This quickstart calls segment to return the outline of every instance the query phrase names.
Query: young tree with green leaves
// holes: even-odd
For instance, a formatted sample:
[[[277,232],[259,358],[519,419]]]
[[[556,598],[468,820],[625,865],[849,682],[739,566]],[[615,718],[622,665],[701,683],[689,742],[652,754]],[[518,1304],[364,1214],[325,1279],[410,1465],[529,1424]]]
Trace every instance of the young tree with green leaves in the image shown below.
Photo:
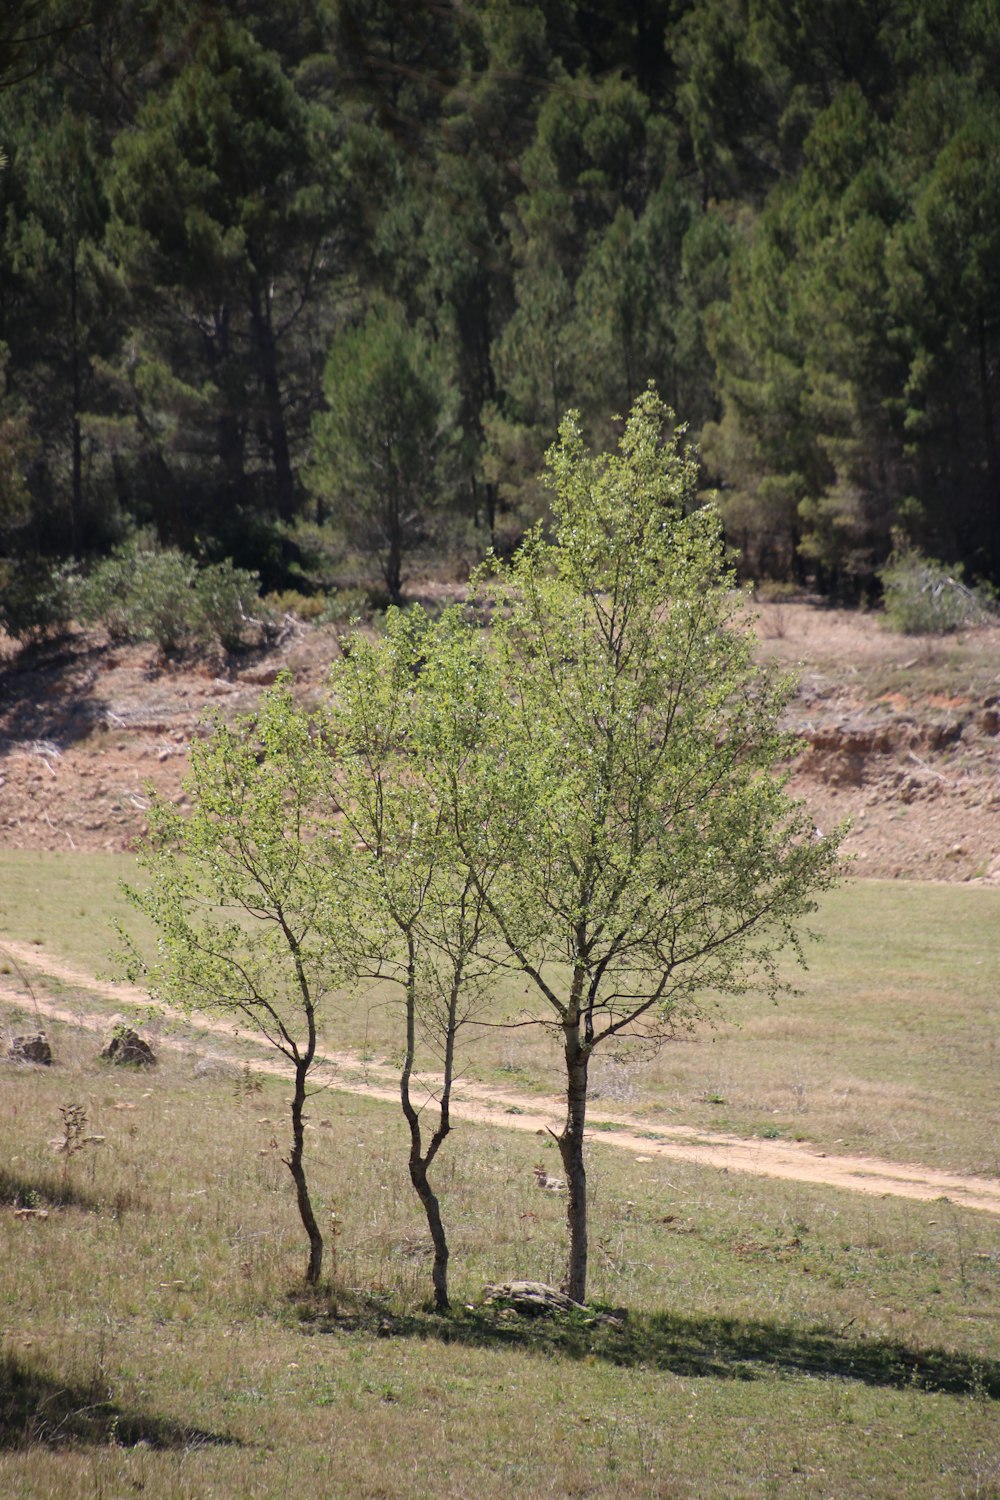
[[[480,582],[495,607],[491,642],[479,647],[482,714],[451,799],[455,839],[497,933],[495,955],[528,978],[562,1044],[567,1114],[557,1140],[568,1185],[569,1254],[565,1288],[579,1302],[587,1285],[587,1188],[584,1147],[591,1061],[596,1051],[635,1038],[655,1044],[713,1004],[713,996],[782,988],[778,958],[788,946],[800,957],[796,924],[835,877],[840,834],[819,835],[805,807],[789,798],[781,768],[793,746],[780,721],[793,685],[754,662],[753,638],[727,568],[718,517],[712,508],[696,508],[696,464],[670,414],[651,389],[634,405],[616,453],[593,455],[586,448],[574,413],[565,419],[544,476],[552,494],[553,537],[534,533],[513,562]]]
[[[186,789],[191,801],[190,812],[156,799],[150,813],[150,832],[138,855],[145,885],[125,888],[131,903],[148,917],[158,932],[158,956],[149,962],[126,937],[129,974],[148,983],[152,995],[185,1010],[222,1016],[271,1045],[292,1067],[291,1146],[285,1161],[293,1180],[300,1217],[309,1242],[306,1282],[313,1286],[320,1280],[324,1244],[308,1187],[304,1158],[304,1113],[311,1073],[317,1063],[321,1013],[341,975],[342,931],[331,895],[339,844],[323,837],[320,809],[324,767],[309,716],[295,706],[286,685],[265,694],[258,712],[229,726],[218,720],[209,739],[193,743]]]
[[[451,1128],[450,1108],[461,1029],[483,1008],[495,969],[487,948],[489,924],[481,877],[460,863],[451,825],[447,786],[463,774],[470,685],[466,632],[454,613],[435,626],[421,616],[390,609],[385,636],[373,641],[359,634],[332,669],[332,697],[324,721],[330,752],[328,766],[345,852],[341,873],[341,909],[350,913],[346,958],[357,981],[386,980],[396,986],[402,997],[403,1046],[399,1096],[410,1139],[409,1177],[426,1216],[434,1252],[432,1278],[435,1308],[447,1310],[449,1249],[440,1202],[430,1180],[430,1170]],[[416,1075],[420,1043],[441,1068],[436,1084]],[[437,1123],[427,1124],[427,1112],[436,1103]]]

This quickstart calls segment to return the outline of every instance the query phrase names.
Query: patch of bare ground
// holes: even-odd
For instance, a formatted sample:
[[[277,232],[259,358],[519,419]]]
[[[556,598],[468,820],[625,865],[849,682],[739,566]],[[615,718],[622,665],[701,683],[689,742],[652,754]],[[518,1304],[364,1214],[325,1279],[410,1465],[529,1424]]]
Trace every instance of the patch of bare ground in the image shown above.
[[[851,819],[846,849],[859,876],[1000,883],[1000,627],[985,627],[942,639],[922,640],[891,635],[876,615],[833,610],[811,603],[761,604],[757,622],[762,656],[797,671],[800,685],[789,718],[805,745],[793,768],[792,791],[808,800],[820,828]],[[252,709],[263,687],[286,669],[303,697],[318,696],[338,647],[336,628],[301,626],[271,648],[228,658],[161,661],[151,647],[111,647],[97,634],[80,632],[0,659],[0,847],[27,849],[127,851],[144,829],[149,784],[170,798],[181,798],[189,744],[212,712],[229,716]]]
[[[892,635],[878,617],[805,604],[761,605],[758,622],[762,656],[797,671],[799,686],[789,719],[805,746],[794,766],[790,789],[807,800],[821,829],[849,818],[852,825],[845,847],[858,876],[1000,883],[1000,626],[982,627],[949,637],[924,639]]]
[[[631,1152],[639,1163],[668,1158],[718,1170],[820,1185],[871,1195],[933,1201],[944,1198],[958,1206],[1000,1215],[1000,1180],[823,1151],[807,1141],[778,1141],[702,1131],[685,1125],[661,1124],[620,1112],[607,1113],[598,1107],[591,1110],[591,1126],[600,1128],[597,1138],[604,1146]],[[544,1135],[559,1128],[564,1110],[560,1099],[533,1096],[465,1080],[456,1092],[451,1109],[454,1118]],[[318,1086],[398,1104],[398,1069],[347,1052],[328,1053],[313,1076]],[[107,985],[30,945],[4,940],[4,952],[20,966],[116,1003],[150,1006],[147,993],[125,984]],[[108,1015],[34,993],[28,1002],[23,986],[5,978],[0,979],[0,1006],[32,1009],[37,1017],[100,1032],[108,1027]],[[222,1020],[198,1017],[199,1037],[213,1039],[213,1057],[226,1061],[214,1042],[235,1042],[236,1029]],[[287,1077],[287,1068],[273,1056],[259,1056],[247,1064],[245,1052],[238,1061],[256,1072]],[[191,1036],[161,1035],[157,1045],[191,1051]],[[414,1088],[434,1097],[439,1083],[435,1076],[414,1078]],[[191,1023],[165,1008],[162,1013],[167,1021]]]

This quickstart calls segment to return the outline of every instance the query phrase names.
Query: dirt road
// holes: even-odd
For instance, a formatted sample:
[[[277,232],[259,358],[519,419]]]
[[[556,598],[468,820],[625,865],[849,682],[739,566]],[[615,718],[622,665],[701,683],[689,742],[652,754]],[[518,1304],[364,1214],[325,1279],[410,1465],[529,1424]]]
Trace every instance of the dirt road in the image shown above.
[[[656,1125],[654,1121],[593,1109],[589,1122],[601,1126],[597,1142],[630,1153],[643,1162],[672,1159],[726,1171],[833,1187],[875,1196],[893,1196],[926,1201],[944,1198],[958,1206],[1000,1215],[1000,1181],[865,1157],[828,1154],[807,1142],[784,1142],[709,1133],[678,1125]],[[33,946],[3,939],[0,948],[30,979],[35,1001],[28,996],[24,984],[7,977],[0,985],[0,1006],[34,1010],[52,1020],[100,1032],[107,1028],[108,1015],[57,1002],[41,992],[47,976],[120,1005],[150,1005],[147,993],[124,984],[105,984]],[[532,1133],[558,1129],[563,1112],[559,1099],[518,1093],[466,1081],[457,1088],[452,1105],[453,1117]],[[328,1053],[315,1075],[317,1082],[334,1090],[392,1102],[398,1100],[398,1075],[389,1065],[367,1062],[351,1053]],[[221,1020],[199,1017],[198,1033],[233,1041],[236,1029]],[[254,1072],[287,1077],[287,1068],[274,1056],[263,1056],[249,1063]],[[164,1035],[159,1046],[188,1051],[190,1042]],[[435,1080],[430,1075],[421,1080],[432,1097]]]

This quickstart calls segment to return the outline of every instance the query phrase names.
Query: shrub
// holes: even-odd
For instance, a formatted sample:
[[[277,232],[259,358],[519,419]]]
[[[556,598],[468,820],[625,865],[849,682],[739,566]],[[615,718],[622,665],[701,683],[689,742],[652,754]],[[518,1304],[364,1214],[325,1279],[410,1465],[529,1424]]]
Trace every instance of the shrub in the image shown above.
[[[904,544],[897,547],[879,576],[883,585],[885,617],[891,629],[906,634],[940,634],[996,620],[996,598],[987,585],[970,586],[962,582],[962,567],[949,568],[941,562],[926,557],[916,548]]]
[[[347,586],[332,589],[327,593],[322,619],[323,623],[344,624],[367,617],[369,610],[368,592],[365,588]]]
[[[47,558],[29,556],[0,562],[0,626],[16,640],[25,640],[64,628],[72,617],[72,574],[70,569]]]
[[[147,605],[157,561],[149,561],[163,554],[140,548],[136,541],[126,541],[79,581],[76,591],[76,616],[83,625],[102,625],[116,645],[151,639],[151,623]]]
[[[164,654],[174,653],[188,636],[198,634],[199,618],[198,600],[194,588],[197,571],[195,562],[174,548],[159,552],[137,552],[133,586],[139,622],[144,638],[153,640]]]
[[[305,595],[294,589],[291,588],[269,593],[265,598],[264,603],[276,615],[293,614],[302,621],[317,621],[325,614],[327,607],[327,597],[323,594]]]
[[[246,629],[252,622],[252,611],[260,611],[259,578],[256,573],[234,567],[230,558],[202,569],[196,577],[194,589],[200,628],[205,637],[218,641],[226,652],[237,650],[243,643]]]
[[[253,608],[259,607],[257,574],[236,568],[229,559],[199,570],[193,560],[176,549],[154,550],[132,541],[120,547],[76,585],[75,609],[82,623],[102,624],[115,644],[153,640],[166,655],[175,651],[188,640],[217,641],[228,651],[241,645]]]

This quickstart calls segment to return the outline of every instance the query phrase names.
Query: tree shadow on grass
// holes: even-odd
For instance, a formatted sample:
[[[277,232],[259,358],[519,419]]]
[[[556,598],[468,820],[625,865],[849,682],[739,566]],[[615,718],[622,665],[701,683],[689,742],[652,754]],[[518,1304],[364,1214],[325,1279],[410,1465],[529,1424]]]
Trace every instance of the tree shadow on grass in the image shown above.
[[[769,1376],[802,1374],[855,1380],[869,1385],[955,1394],[974,1394],[1000,1401],[1000,1361],[878,1339],[851,1339],[825,1329],[801,1329],[768,1322],[641,1312],[610,1318],[597,1310],[530,1318],[500,1307],[482,1306],[441,1315],[429,1312],[396,1317],[373,1308],[352,1317],[317,1317],[312,1325],[325,1332],[367,1327],[381,1336],[429,1339],[475,1347],[518,1348],[570,1359],[599,1358],[617,1366],[656,1369],[684,1376],[751,1381]]]
[[[107,1197],[94,1194],[59,1173],[42,1171],[26,1176],[8,1167],[0,1166],[0,1205],[27,1210],[66,1207],[77,1208],[87,1212],[108,1213],[119,1219],[128,1211],[143,1207],[141,1200],[132,1188],[119,1188]]]
[[[62,1381],[48,1371],[10,1354],[0,1355],[0,1451],[41,1446],[51,1448],[112,1444],[129,1448],[142,1441],[157,1449],[188,1449],[211,1445],[238,1445],[240,1440],[139,1412],[127,1411],[107,1399],[97,1382],[75,1384]]]
[[[70,1206],[96,1212],[102,1205],[96,1197],[57,1173],[43,1171],[27,1176],[5,1166],[0,1166],[0,1204],[20,1208],[33,1208]]]

